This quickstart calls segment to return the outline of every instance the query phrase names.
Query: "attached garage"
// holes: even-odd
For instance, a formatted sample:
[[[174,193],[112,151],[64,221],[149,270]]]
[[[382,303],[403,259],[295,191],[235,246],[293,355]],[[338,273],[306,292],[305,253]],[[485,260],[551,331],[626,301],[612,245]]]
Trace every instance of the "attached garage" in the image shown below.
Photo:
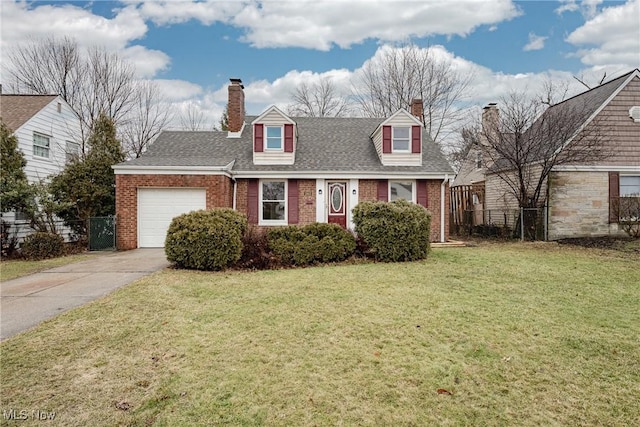
[[[138,247],[164,247],[167,230],[173,218],[181,214],[196,210],[206,209],[206,189],[202,188],[138,188]]]

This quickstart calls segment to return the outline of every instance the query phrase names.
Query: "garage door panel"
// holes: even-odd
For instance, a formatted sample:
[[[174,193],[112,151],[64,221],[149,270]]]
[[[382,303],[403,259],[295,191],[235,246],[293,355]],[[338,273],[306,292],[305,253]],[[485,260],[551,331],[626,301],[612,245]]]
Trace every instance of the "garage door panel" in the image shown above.
[[[166,236],[166,232],[172,219],[178,215],[196,210],[206,209],[206,190],[199,188],[139,188],[138,193],[138,247],[163,247]]]

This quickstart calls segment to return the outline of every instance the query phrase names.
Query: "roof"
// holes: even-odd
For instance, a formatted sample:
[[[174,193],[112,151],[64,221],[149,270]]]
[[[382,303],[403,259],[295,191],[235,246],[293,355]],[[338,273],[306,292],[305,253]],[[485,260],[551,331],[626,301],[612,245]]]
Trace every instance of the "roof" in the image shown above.
[[[119,164],[115,167],[214,167],[222,168],[233,162],[231,172],[247,174],[254,172],[281,172],[285,173],[306,172],[360,172],[381,175],[386,173],[445,174],[453,174],[453,171],[436,143],[424,132],[422,141],[423,161],[422,166],[382,166],[370,136],[373,132],[384,120],[379,118],[326,118],[294,117],[298,135],[294,165],[254,165],[253,160],[253,130],[251,126],[246,126],[240,138],[227,138],[227,132],[219,131],[164,131],[142,157]],[[246,122],[250,123],[255,120],[255,116],[246,117]]]
[[[6,126],[15,131],[56,98],[58,95],[18,95],[2,94],[0,97],[0,115]]]

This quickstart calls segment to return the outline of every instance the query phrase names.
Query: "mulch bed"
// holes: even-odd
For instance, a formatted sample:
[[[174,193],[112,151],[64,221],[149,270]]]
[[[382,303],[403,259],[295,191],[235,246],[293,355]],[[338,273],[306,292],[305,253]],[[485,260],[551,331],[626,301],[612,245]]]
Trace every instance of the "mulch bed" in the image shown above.
[[[640,253],[640,239],[627,238],[621,237],[606,237],[576,238],[570,238],[557,240],[559,244],[563,244],[572,245],[590,248],[618,250],[628,252],[635,252]]]

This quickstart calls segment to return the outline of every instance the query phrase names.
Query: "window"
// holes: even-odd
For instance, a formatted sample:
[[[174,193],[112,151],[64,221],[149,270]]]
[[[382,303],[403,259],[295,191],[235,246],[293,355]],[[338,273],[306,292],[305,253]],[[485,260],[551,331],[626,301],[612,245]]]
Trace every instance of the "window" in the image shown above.
[[[260,222],[266,224],[286,224],[286,181],[262,181],[260,189],[261,189]]]
[[[66,141],[66,161],[69,162],[73,161],[74,159],[78,158],[78,157],[80,153],[80,145],[77,143],[69,141]]]
[[[44,135],[40,134],[34,132],[33,137],[33,154],[38,157],[49,158],[50,145],[50,141],[49,137]]]
[[[282,135],[282,127],[278,126],[266,126],[266,150],[283,150]]]
[[[392,201],[400,199],[404,199],[411,202],[415,203],[414,190],[414,181],[389,181],[389,201]]]
[[[392,129],[392,148],[393,152],[410,152],[410,135],[411,127],[395,127],[395,125]]]
[[[640,196],[640,176],[620,176],[620,197],[625,197]]]

